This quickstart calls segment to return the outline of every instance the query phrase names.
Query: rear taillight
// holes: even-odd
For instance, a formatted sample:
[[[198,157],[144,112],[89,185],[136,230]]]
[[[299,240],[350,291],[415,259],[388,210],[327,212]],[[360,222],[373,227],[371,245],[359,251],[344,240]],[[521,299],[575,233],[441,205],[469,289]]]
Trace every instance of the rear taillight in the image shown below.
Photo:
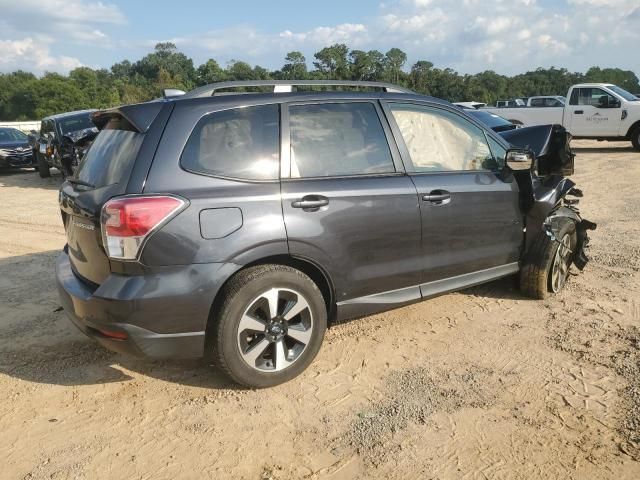
[[[187,205],[185,200],[172,196],[138,196],[118,197],[110,200],[102,207],[101,223],[103,240],[106,252],[110,258],[121,260],[136,260],[144,243],[149,236],[183,209]]]

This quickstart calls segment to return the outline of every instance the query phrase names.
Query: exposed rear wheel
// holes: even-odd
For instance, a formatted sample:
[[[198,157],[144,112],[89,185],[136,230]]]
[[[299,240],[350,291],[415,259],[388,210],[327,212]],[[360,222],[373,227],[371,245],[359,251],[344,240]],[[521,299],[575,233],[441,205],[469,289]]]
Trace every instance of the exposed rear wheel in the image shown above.
[[[552,239],[542,231],[536,238],[523,263],[520,274],[520,287],[523,293],[532,298],[543,299],[551,293],[557,293],[561,291],[567,281],[576,244],[576,226],[574,221],[567,218],[559,218],[556,230],[556,240]]]
[[[298,270],[283,265],[263,265],[246,269],[235,276],[225,288],[223,303],[216,317],[211,319],[210,332],[211,341],[207,348],[212,348],[217,364],[231,379],[243,385],[256,388],[270,387],[292,379],[306,369],[319,351],[326,328],[326,308],[321,292],[311,279]]]

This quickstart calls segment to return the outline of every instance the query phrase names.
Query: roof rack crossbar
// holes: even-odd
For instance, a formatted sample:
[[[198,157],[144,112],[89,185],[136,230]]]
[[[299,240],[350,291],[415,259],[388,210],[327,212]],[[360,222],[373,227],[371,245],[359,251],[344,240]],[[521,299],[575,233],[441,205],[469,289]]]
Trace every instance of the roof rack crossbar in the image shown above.
[[[312,80],[264,80],[262,81],[231,81],[215,83],[203,86],[193,90],[184,95],[184,98],[194,98],[207,97],[215,95],[217,91],[222,90],[258,87],[273,87],[272,93],[286,93],[294,91],[292,87],[303,86],[336,87],[376,88],[385,92],[398,93],[413,93],[412,91],[402,87],[388,83],[365,81]]]

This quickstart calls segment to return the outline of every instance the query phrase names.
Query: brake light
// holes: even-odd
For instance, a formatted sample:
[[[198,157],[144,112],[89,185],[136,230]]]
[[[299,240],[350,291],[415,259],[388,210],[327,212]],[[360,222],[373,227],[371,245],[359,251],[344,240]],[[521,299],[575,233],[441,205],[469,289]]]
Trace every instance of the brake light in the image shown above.
[[[181,211],[187,204],[185,200],[171,196],[161,196],[141,196],[117,197],[108,201],[102,208],[101,223],[104,247],[109,257],[113,259],[124,260],[136,260],[146,240],[149,236]]]

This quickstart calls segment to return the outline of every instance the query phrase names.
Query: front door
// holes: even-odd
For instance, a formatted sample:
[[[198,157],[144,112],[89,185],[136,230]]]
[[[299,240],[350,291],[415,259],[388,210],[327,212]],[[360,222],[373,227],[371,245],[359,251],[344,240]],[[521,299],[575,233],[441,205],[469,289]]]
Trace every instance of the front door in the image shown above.
[[[593,87],[582,87],[580,88],[574,88],[570,100],[570,104],[565,110],[565,115],[569,115],[570,119],[570,126],[568,129],[572,135],[576,136],[613,137],[618,135],[621,119],[621,107],[609,108],[616,100],[613,96],[601,88]]]
[[[420,298],[420,217],[415,186],[403,170],[396,147],[389,145],[390,132],[380,119],[381,110],[376,102],[359,102],[290,104],[285,114],[283,142],[282,204],[290,254],[311,260],[325,270],[333,281],[339,310],[346,304],[368,305],[408,301]],[[357,309],[343,315],[357,314]],[[385,296],[380,293],[396,291]]]
[[[422,289],[425,296],[448,289],[458,288],[475,281],[482,281],[516,271],[523,239],[523,217],[520,211],[518,187],[514,179],[498,173],[504,158],[504,147],[467,118],[449,109],[417,104],[390,104],[386,105],[394,132],[399,139],[400,149],[406,167],[417,188],[422,219]],[[443,288],[443,281],[452,280],[451,288]]]

